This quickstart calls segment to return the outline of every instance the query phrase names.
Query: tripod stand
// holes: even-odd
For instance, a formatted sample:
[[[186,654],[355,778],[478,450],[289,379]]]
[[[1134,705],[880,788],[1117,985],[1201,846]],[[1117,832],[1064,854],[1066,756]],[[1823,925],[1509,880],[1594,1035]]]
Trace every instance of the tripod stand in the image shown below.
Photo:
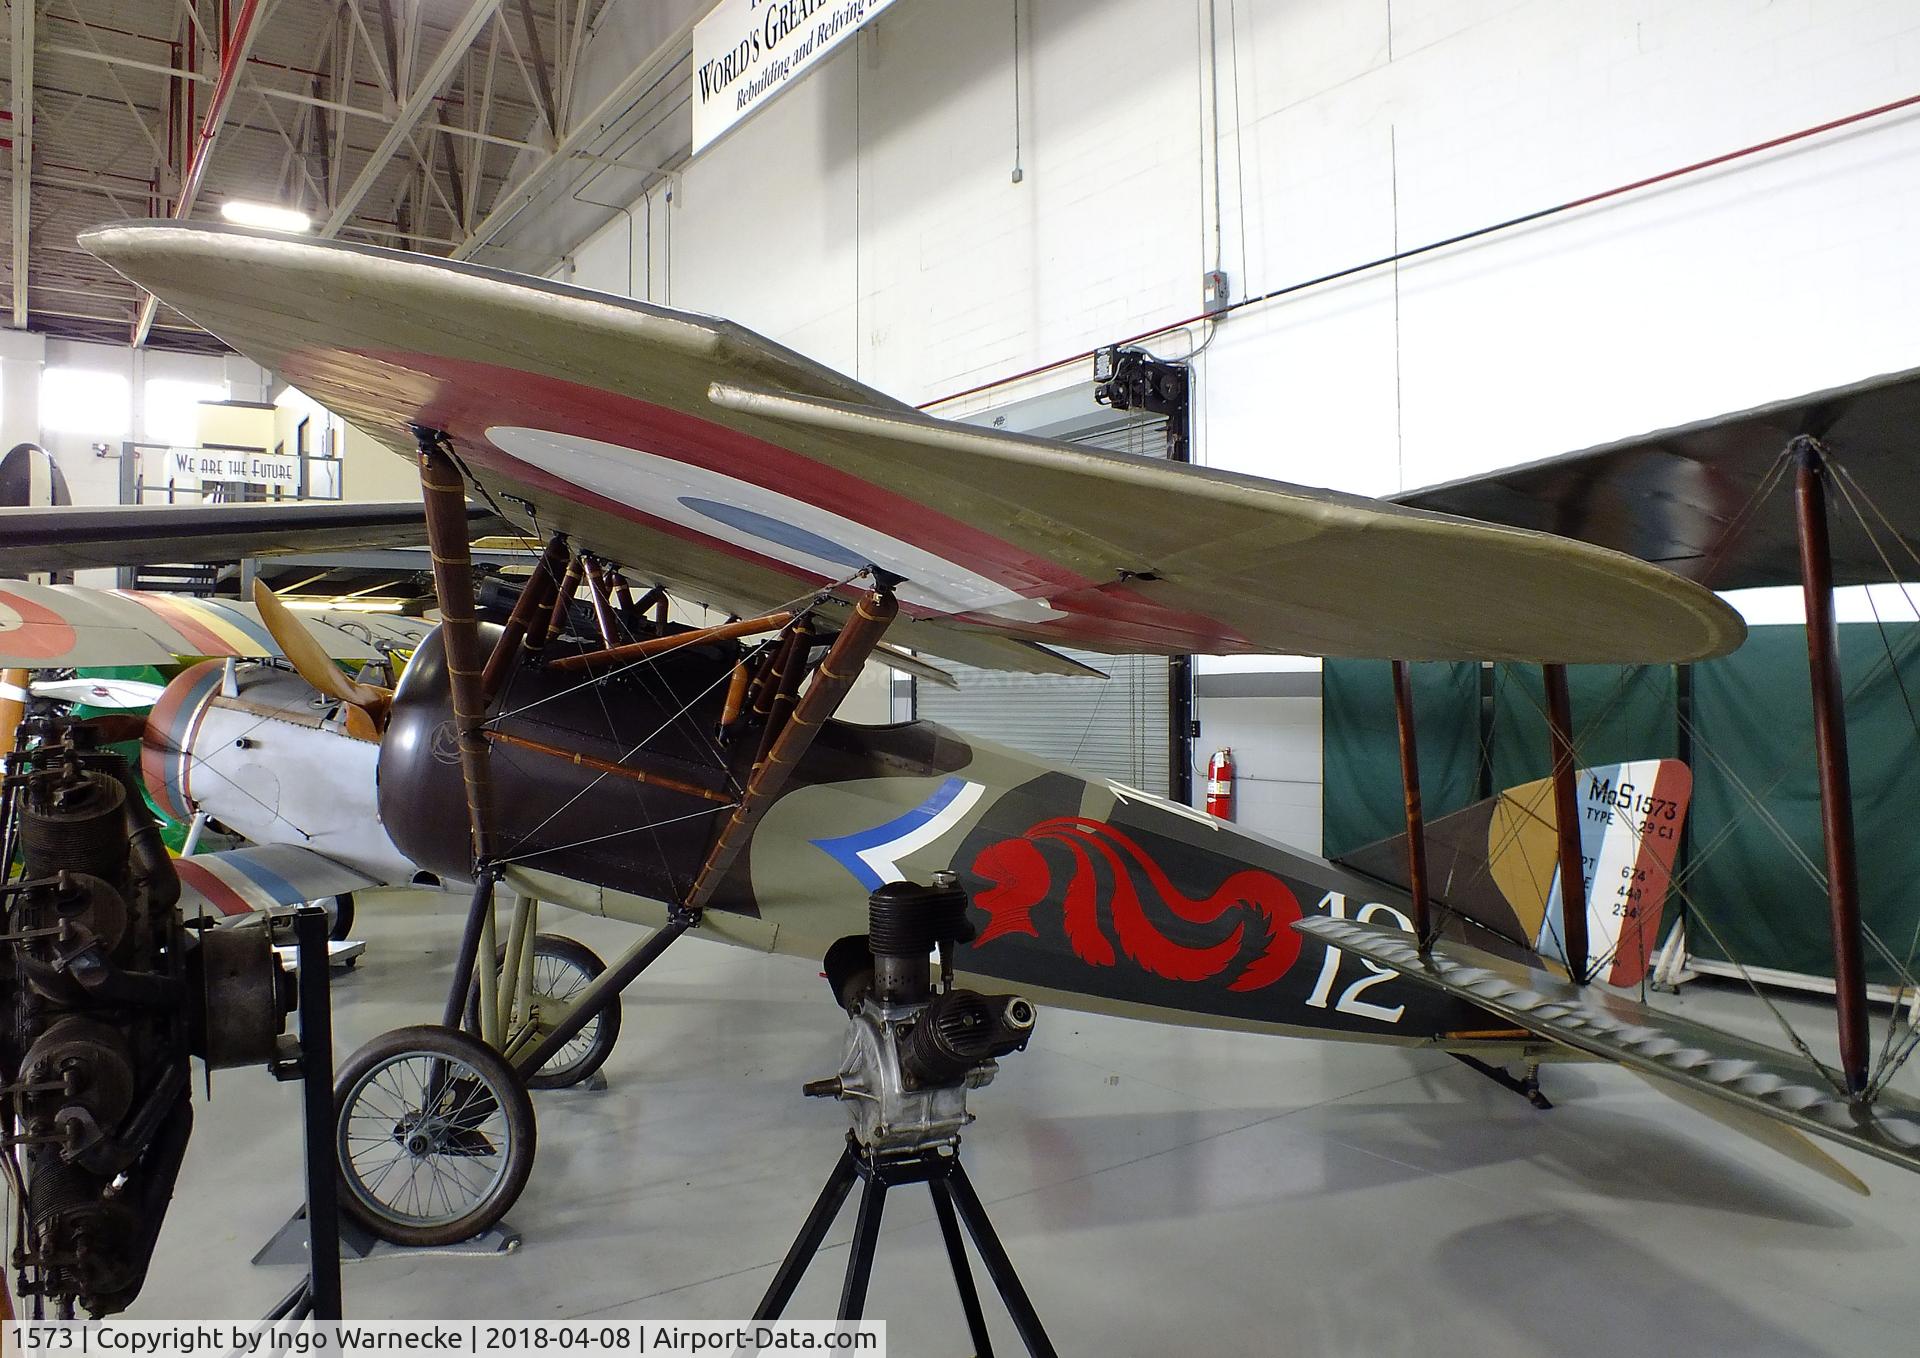
[[[842,1321],[862,1318],[888,1189],[911,1183],[926,1183],[934,1206],[977,1358],[992,1358],[991,1344],[958,1225],[962,1220],[1031,1358],[1057,1358],[1056,1352],[955,1151],[925,1150],[887,1157],[866,1153],[849,1134],[846,1147],[754,1315],[755,1321],[779,1318],[841,1210],[856,1177],[865,1181],[838,1314]]]

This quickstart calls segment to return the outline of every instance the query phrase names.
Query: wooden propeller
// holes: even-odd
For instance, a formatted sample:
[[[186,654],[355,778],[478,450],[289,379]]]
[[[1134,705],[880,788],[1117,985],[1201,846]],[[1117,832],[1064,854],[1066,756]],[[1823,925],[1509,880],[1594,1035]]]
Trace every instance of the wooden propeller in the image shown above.
[[[298,675],[316,689],[346,705],[348,734],[374,740],[384,730],[393,694],[388,688],[359,682],[340,669],[305,625],[262,581],[255,579],[253,593],[260,619]]]

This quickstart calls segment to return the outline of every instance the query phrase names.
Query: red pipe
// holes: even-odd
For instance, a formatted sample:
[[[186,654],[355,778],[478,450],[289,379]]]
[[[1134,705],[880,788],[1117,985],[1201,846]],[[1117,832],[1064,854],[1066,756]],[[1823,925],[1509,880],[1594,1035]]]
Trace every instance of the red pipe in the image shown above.
[[[237,86],[240,62],[234,60],[234,53],[245,48],[260,7],[260,0],[242,0],[242,7],[229,30],[223,3],[221,64],[205,117],[190,148],[180,195],[175,204],[174,216],[179,219],[189,212],[204,179],[208,150],[217,133]]]
[[[1421,255],[1669,181],[1920,104],[1920,95],[1913,95],[1569,201],[1283,287],[1219,308],[1155,327],[1115,342],[1121,346],[1162,336],[1209,319],[1217,319],[1238,310]],[[1045,373],[1095,356],[1097,350],[1091,349],[924,402],[918,407],[923,410]]]

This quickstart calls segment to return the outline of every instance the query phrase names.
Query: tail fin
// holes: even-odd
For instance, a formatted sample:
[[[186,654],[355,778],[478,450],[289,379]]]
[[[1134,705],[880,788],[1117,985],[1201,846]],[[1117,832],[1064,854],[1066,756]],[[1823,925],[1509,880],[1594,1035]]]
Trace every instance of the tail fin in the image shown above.
[[[1645,976],[1660,934],[1661,919],[1692,788],[1691,772],[1683,762],[1666,758],[1581,769],[1576,773],[1590,956],[1597,977],[1617,986],[1634,986]],[[1558,866],[1557,822],[1549,778],[1519,785],[1426,825],[1429,890],[1438,904],[1538,956],[1563,963],[1564,920]],[[1407,883],[1405,834],[1363,848],[1341,858],[1346,866],[1404,887]]]

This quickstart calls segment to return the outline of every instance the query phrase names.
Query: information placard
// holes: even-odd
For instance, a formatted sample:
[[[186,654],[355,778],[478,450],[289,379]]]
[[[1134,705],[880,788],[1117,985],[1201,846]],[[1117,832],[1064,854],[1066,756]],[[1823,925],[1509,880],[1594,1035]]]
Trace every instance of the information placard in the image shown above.
[[[893,0],[721,0],[694,30],[692,45],[694,71],[693,106],[693,151],[696,155],[812,69],[826,55],[889,7]]]

